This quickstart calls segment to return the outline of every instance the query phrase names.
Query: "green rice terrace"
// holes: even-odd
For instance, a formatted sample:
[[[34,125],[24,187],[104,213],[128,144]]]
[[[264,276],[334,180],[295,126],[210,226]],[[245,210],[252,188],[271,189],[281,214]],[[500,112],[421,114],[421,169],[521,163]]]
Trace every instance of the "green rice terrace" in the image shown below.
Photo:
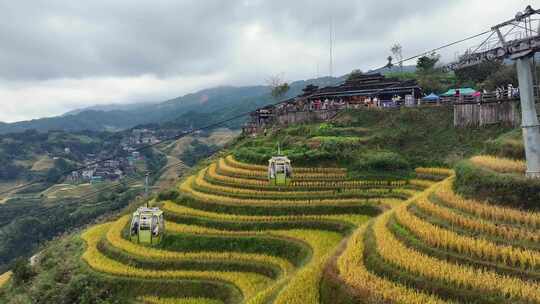
[[[446,127],[445,109],[414,109],[393,112],[365,111],[345,114],[332,123],[303,125],[272,130],[268,136],[238,139],[223,152],[202,163],[175,188],[159,194],[150,203],[164,212],[165,232],[160,243],[152,246],[131,241],[130,213],[111,217],[82,231],[55,240],[43,249],[36,266],[18,265],[0,278],[0,303],[27,303],[32,297],[57,302],[103,303],[194,304],[272,303],[276,304],[425,303],[540,303],[540,214],[537,209],[539,183],[522,177],[524,166],[519,132],[498,127],[475,130],[458,130]],[[293,174],[289,184],[277,185],[268,182],[268,162],[278,141],[292,162]],[[393,130],[381,129],[381,125],[395,126]],[[432,117],[422,115],[421,111],[431,111]],[[421,137],[408,131],[420,129]]]

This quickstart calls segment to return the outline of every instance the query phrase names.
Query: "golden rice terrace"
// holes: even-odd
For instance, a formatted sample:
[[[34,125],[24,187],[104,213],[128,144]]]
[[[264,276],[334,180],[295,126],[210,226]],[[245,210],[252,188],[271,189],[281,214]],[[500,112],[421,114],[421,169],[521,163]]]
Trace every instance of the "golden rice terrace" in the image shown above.
[[[356,230],[334,266],[342,282],[353,288],[354,292],[366,303],[540,303],[540,231],[540,214],[532,212],[498,206],[464,198],[453,191],[454,176],[452,175]],[[470,160],[477,165],[500,172],[521,171],[521,162],[481,155]]]
[[[150,247],[130,242],[127,235],[129,216],[124,216],[115,221],[92,227],[82,235],[88,246],[82,258],[94,271],[115,278],[133,290],[133,297],[143,303],[321,303],[320,287],[325,265],[335,253],[341,241],[372,218],[414,196],[436,182],[428,180],[394,181],[372,181],[350,180],[345,170],[338,168],[295,168],[294,182],[286,186],[272,186],[267,182],[266,167],[238,162],[231,155],[217,161],[184,181],[179,187],[181,196],[174,201],[159,202],[165,213],[167,235],[158,247]],[[436,178],[447,173],[446,170],[419,169],[427,176]],[[360,265],[352,265],[344,270],[362,274]],[[344,278],[353,285],[359,283],[345,273]],[[355,246],[353,256],[362,247]]]

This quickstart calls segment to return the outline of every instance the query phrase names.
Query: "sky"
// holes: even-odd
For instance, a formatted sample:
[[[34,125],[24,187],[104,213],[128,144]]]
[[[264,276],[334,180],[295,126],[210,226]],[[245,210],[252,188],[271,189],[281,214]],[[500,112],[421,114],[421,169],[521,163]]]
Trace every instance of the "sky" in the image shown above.
[[[424,1],[380,0],[173,0],[100,0],[84,1],[62,0],[0,0],[0,121],[11,122],[59,115],[68,111],[98,104],[152,102],[162,101],[210,87],[225,85],[264,85],[271,76],[280,75],[287,81],[307,79],[330,74],[330,28],[333,28],[333,76],[341,76],[354,69],[369,70],[384,65],[394,43],[401,43],[404,58],[486,30],[497,23],[510,19],[529,4],[536,8],[540,7],[540,1],[504,0],[491,1],[479,0]],[[481,41],[470,42],[442,51],[443,61],[450,61],[459,53]]]

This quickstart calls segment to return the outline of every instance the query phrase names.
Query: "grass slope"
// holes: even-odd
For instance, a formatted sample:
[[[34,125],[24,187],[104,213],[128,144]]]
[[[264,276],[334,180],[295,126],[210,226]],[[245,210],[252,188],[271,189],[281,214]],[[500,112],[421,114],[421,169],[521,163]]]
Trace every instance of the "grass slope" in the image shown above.
[[[406,108],[398,110],[359,110],[342,112],[333,123],[293,125],[285,128],[269,130],[268,136],[240,139],[233,153],[239,160],[262,164],[266,164],[268,158],[276,153],[278,141],[284,153],[290,157],[294,164],[310,166],[335,166],[346,167],[350,174],[358,178],[384,178],[409,177],[413,167],[430,167],[451,166],[463,159],[482,152],[485,148],[485,140],[493,140],[510,129],[495,126],[479,129],[457,129],[453,127],[453,114],[451,108],[443,107],[431,108]]]

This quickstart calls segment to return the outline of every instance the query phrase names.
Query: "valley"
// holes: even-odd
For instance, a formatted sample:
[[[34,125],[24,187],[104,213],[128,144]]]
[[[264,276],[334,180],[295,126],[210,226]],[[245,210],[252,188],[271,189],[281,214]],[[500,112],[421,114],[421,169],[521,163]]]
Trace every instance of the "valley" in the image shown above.
[[[163,190],[173,186],[189,167],[184,161],[193,165],[194,161],[211,153],[228,142],[235,132],[227,129],[219,129],[214,132],[187,137],[152,148],[148,151],[134,152],[135,149],[150,143],[156,143],[165,136],[158,132],[142,133],[137,128],[123,133],[71,133],[60,131],[53,131],[46,133],[28,132],[3,136],[3,151],[18,150],[7,154],[0,154],[6,157],[0,164],[5,164],[5,170],[11,172],[12,176],[5,176],[0,184],[2,195],[0,206],[2,217],[0,232],[5,236],[0,240],[0,270],[6,270],[15,258],[30,257],[47,241],[68,231],[86,225],[99,217],[124,208],[134,201],[141,199],[145,189],[144,175],[148,171],[152,173],[150,192]],[[114,153],[120,156],[113,161],[65,174],[62,172],[93,163]],[[21,188],[33,180],[40,181],[28,187]],[[179,131],[167,130],[162,134],[169,134]],[[175,149],[167,149],[166,145],[173,145]],[[189,153],[198,147],[197,154]]]

